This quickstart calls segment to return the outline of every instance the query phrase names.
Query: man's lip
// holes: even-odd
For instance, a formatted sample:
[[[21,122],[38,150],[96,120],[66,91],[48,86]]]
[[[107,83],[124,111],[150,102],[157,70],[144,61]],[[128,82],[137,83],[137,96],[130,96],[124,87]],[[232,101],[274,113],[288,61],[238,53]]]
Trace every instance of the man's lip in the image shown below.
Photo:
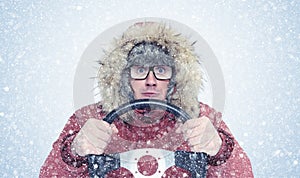
[[[149,97],[157,96],[158,93],[154,92],[143,92],[142,95]]]

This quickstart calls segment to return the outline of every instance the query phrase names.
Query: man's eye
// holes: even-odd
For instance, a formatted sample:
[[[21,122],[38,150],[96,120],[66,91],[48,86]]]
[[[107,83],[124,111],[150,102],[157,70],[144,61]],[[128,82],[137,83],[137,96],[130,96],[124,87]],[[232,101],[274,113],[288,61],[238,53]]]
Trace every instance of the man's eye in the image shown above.
[[[145,73],[146,69],[145,71],[145,68],[141,67],[137,69],[137,72],[140,73]]]
[[[163,67],[159,67],[158,69],[157,67],[157,72],[160,73],[165,73],[165,69]]]

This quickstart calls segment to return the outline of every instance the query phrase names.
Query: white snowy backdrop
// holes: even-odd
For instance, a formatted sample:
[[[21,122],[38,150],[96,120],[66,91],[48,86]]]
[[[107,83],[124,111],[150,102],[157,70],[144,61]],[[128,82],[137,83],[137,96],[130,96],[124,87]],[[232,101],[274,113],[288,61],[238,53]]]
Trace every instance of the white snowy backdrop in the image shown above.
[[[172,19],[190,26],[195,30],[208,42],[218,59],[224,75],[226,90],[226,100],[223,117],[237,139],[250,157],[255,177],[299,177],[300,173],[300,138],[300,94],[299,90],[300,86],[300,4],[299,0],[247,1],[205,1],[198,0],[174,1],[160,0],[128,1],[117,0],[105,1],[74,1],[43,1],[39,0],[33,1],[14,0],[10,1],[0,0],[0,121],[1,132],[0,139],[0,165],[1,177],[38,177],[40,167],[45,159],[68,118],[74,111],[72,94],[74,74],[82,53],[92,40],[109,27],[127,20],[144,17],[160,17]]]

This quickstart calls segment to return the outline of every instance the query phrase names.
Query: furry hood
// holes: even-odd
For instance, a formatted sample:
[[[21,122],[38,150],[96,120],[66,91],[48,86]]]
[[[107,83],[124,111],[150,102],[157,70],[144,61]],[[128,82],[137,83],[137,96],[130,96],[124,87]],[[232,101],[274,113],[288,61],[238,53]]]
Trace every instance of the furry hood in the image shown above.
[[[198,100],[198,96],[202,83],[202,76],[200,63],[198,57],[194,52],[193,43],[190,42],[178,32],[173,31],[171,27],[163,23],[153,22],[141,22],[135,24],[127,29],[119,39],[115,39],[110,50],[106,51],[106,55],[99,61],[100,65],[98,73],[98,86],[100,90],[100,94],[103,101],[103,110],[110,111],[116,108],[120,105],[129,101],[129,97],[122,96],[120,92],[121,74],[127,63],[127,56],[131,49],[137,44],[143,41],[150,42],[155,42],[168,49],[175,62],[176,84],[175,92],[172,94],[170,102],[184,110],[193,117],[198,117],[200,106]]]

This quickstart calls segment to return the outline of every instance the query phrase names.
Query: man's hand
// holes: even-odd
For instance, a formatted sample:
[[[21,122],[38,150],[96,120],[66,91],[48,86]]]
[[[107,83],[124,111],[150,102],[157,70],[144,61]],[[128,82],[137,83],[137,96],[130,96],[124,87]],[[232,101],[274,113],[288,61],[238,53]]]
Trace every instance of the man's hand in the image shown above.
[[[216,155],[221,147],[222,141],[216,130],[213,125],[208,118],[204,116],[204,117],[193,119],[191,119],[187,121],[181,126],[179,128],[176,132],[181,131],[183,134],[185,139],[188,143],[190,146],[192,151],[197,152],[204,152],[212,156]]]
[[[77,154],[81,156],[84,156],[90,154],[102,154],[105,148],[109,142],[112,134],[113,132],[117,132],[117,130],[115,126],[108,123],[102,120],[91,118],[92,119],[88,119],[76,136],[71,146],[72,152]]]

